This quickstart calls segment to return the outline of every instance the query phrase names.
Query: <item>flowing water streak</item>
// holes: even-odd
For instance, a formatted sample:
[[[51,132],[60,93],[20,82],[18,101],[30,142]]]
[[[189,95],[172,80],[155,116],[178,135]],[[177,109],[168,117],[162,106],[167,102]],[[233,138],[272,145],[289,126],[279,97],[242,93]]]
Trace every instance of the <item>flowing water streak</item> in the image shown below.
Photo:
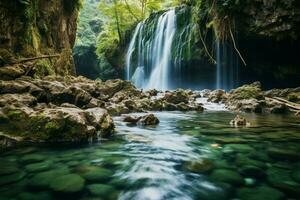
[[[221,78],[221,56],[220,43],[219,39],[217,39],[216,44],[216,59],[217,63],[216,76],[216,89],[222,89]]]
[[[143,23],[139,23],[136,28],[132,39],[129,46],[126,57],[126,80],[130,80],[131,76],[130,77],[131,67],[131,63],[132,55],[135,49],[136,41],[137,36],[140,30],[140,28],[142,24]]]
[[[154,66],[152,66],[153,70],[151,74],[148,86],[147,85],[148,89],[154,88],[162,90],[165,90],[169,88],[169,73],[171,65],[171,52],[173,41],[174,36],[176,31],[176,19],[175,10],[170,10],[163,15],[159,18],[156,32],[155,39],[152,51],[153,51],[153,60]]]

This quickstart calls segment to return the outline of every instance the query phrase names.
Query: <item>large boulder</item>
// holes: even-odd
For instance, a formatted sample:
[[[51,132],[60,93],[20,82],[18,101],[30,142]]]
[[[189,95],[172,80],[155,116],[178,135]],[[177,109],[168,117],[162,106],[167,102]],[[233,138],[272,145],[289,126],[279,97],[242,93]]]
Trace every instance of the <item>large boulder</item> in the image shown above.
[[[265,103],[263,93],[261,89],[261,86],[259,82],[255,82],[255,83],[247,85],[244,85],[236,89],[232,90],[228,93],[228,98],[225,103],[226,107],[231,110],[241,111],[248,112],[252,112],[261,113],[263,109],[263,107]]]
[[[27,139],[37,141],[77,141],[86,141],[91,138],[96,138],[99,131],[102,137],[106,137],[112,134],[114,130],[114,125],[112,120],[105,109],[97,108],[84,110],[77,108],[59,107],[49,108],[45,108],[38,110],[34,110],[24,106],[19,108],[11,106],[7,106],[1,109],[2,116],[0,117],[7,119],[1,125],[5,127],[7,131],[17,135],[23,136]]]
[[[27,93],[23,93],[25,94],[6,94],[0,95],[0,107],[4,107],[6,105],[25,106],[33,106],[37,104],[37,99],[33,96]]]
[[[226,98],[227,100],[226,92],[223,90],[217,89],[219,90],[215,90],[209,93],[208,96],[208,101],[215,103],[219,103],[223,102],[221,103],[225,102]],[[207,95],[206,93],[205,95]]]
[[[138,122],[138,124],[146,126],[149,125],[155,125],[159,124],[160,121],[159,120],[154,114],[147,114],[149,115],[144,115]]]
[[[248,85],[244,85],[235,89],[230,91],[229,94],[228,99],[231,100],[237,100],[250,99],[252,98],[260,100],[264,99],[263,93],[261,89],[261,84],[258,82],[256,82]]]
[[[164,99],[166,102],[176,104],[183,103],[187,104],[189,101],[189,93],[186,91],[182,89],[177,89],[179,90],[176,90],[172,92],[166,92],[164,98]]]
[[[13,80],[19,77],[20,77],[26,73],[26,67],[27,66],[18,64],[16,65],[7,66],[3,67],[0,67],[0,80]]]
[[[27,81],[19,80],[14,80],[12,81],[0,81],[0,94],[13,93],[24,93],[26,92],[33,93],[37,91],[41,91],[41,89],[32,83]]]
[[[23,140],[23,138],[21,137],[15,137],[5,134],[4,134],[0,132],[0,151],[1,149],[5,149],[11,147],[12,147]]]

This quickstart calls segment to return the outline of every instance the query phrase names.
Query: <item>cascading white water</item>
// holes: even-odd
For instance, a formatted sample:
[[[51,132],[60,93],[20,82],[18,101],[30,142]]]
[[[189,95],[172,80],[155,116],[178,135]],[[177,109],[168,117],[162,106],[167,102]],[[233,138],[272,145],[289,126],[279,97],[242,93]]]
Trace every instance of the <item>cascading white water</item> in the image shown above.
[[[141,23],[139,23],[136,28],[132,39],[129,46],[126,57],[126,68],[127,66],[126,73],[126,79],[129,80],[130,80],[131,62],[132,55],[135,49],[135,45],[137,36],[141,26]]]
[[[128,48],[126,59],[126,79],[132,81],[138,88],[147,89],[153,89],[164,90],[175,89],[179,87],[196,89],[213,88],[229,90],[237,86],[238,80],[238,64],[235,53],[229,43],[219,40],[217,36],[217,30],[215,30],[215,37],[213,37],[215,52],[215,58],[217,62],[215,70],[211,63],[207,63],[197,42],[199,38],[197,38],[198,26],[193,22],[187,18],[188,14],[174,9],[162,13],[157,13],[152,15],[137,25]]]
[[[171,10],[164,15],[160,16],[157,27],[153,48],[153,54],[152,52],[153,57],[154,69],[151,74],[148,86],[148,88],[154,88],[162,90],[165,90],[169,88],[169,71],[171,64],[171,60],[170,62],[172,44],[173,40],[176,30],[176,19],[175,10]]]
[[[171,59],[171,53],[174,36],[176,32],[176,19],[175,10],[172,9],[163,14],[158,18],[157,23],[154,30],[149,30],[154,32],[147,41],[144,36],[146,35],[148,30],[144,30],[144,22],[139,23],[136,28],[132,39],[129,46],[126,59],[127,79],[132,81],[138,87],[149,89],[156,88],[154,89],[165,90],[170,88],[170,69],[172,64]],[[137,60],[134,64],[132,61],[132,58],[135,53]],[[145,77],[145,71],[147,71],[149,75],[149,79]]]

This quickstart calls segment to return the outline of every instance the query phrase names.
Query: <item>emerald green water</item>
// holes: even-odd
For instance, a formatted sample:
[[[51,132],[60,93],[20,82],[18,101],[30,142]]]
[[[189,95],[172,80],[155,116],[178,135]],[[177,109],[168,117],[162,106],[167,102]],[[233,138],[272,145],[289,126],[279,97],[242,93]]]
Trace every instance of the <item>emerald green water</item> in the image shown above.
[[[251,123],[251,127],[237,128],[230,127],[229,121],[235,117],[234,113],[219,111],[207,111],[201,114],[172,112],[155,113],[160,120],[159,126],[142,127],[128,126],[122,122],[120,118],[115,118],[117,129],[117,135],[108,141],[102,141],[96,144],[83,145],[74,147],[50,146],[41,145],[37,146],[22,146],[6,152],[1,153],[0,164],[0,199],[32,200],[71,199],[101,199],[105,200],[118,199],[124,200],[131,199],[143,200],[194,199],[212,200],[233,199],[259,200],[286,199],[300,199],[300,124],[298,119],[293,116],[259,115],[245,115]]]

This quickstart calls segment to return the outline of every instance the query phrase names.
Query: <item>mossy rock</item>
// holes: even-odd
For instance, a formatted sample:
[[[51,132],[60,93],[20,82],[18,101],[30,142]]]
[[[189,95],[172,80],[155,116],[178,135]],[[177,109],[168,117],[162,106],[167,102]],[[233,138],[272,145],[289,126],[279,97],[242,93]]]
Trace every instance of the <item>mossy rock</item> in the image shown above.
[[[300,192],[299,187],[300,189],[300,184],[292,179],[292,174],[290,170],[283,169],[274,167],[267,169],[267,179],[270,185],[283,191],[288,194],[292,195],[296,195],[300,196]]]
[[[83,189],[85,182],[85,180],[80,176],[76,174],[69,174],[67,175],[59,176],[52,180],[50,184],[50,187],[53,191],[61,193],[75,193],[80,191]]]
[[[82,174],[82,175],[86,180],[91,181],[107,181],[112,178],[113,172],[110,170],[106,169],[98,167],[99,168],[96,168],[87,172]]]
[[[15,62],[15,59],[12,53],[6,49],[0,49],[0,66],[3,66],[7,64],[11,64],[11,63]]]
[[[38,154],[30,154],[23,156],[21,160],[23,161],[21,162],[28,163],[33,163],[40,162],[46,160],[46,157],[42,155]]]
[[[58,177],[68,174],[69,174],[69,170],[65,169],[56,169],[52,170],[35,174],[30,180],[29,182],[29,186],[35,188],[43,188],[45,189],[49,187],[52,181]]]
[[[211,171],[214,167],[214,165],[212,161],[205,159],[197,161],[190,161],[185,163],[184,167],[188,170],[195,173],[207,173]]]
[[[111,195],[115,195],[113,194],[117,192],[114,187],[108,185],[102,184],[92,184],[87,186],[89,192],[94,196],[105,197],[105,199],[112,199],[108,197]]]
[[[40,59],[42,60],[38,60],[34,65],[33,70],[34,68],[33,72],[34,74],[32,75],[36,78],[41,78],[47,76],[55,75],[55,70],[53,66],[52,65],[49,60],[45,59]]]
[[[229,94],[229,100],[237,100],[250,99],[252,98],[260,100],[264,98],[263,95],[261,88],[261,86],[259,82],[255,82],[255,83],[247,85],[244,85],[236,89],[232,90]]]
[[[226,146],[224,150],[226,149],[231,150],[235,152],[244,153],[250,153],[254,151],[255,151],[255,149],[249,145],[245,144],[230,144],[226,145]]]
[[[49,161],[45,161],[43,162],[33,163],[25,166],[25,169],[29,172],[37,172],[44,171],[48,170],[51,166],[53,162]]]
[[[267,165],[265,164],[267,163],[259,160],[252,159],[248,157],[244,154],[239,154],[236,156],[235,163],[237,166],[241,166],[250,165],[258,167],[262,169],[265,169]]]
[[[249,165],[245,165],[241,167],[240,170],[239,170],[242,175],[246,177],[251,177],[259,179],[265,177],[265,173],[264,170],[256,166]]]

